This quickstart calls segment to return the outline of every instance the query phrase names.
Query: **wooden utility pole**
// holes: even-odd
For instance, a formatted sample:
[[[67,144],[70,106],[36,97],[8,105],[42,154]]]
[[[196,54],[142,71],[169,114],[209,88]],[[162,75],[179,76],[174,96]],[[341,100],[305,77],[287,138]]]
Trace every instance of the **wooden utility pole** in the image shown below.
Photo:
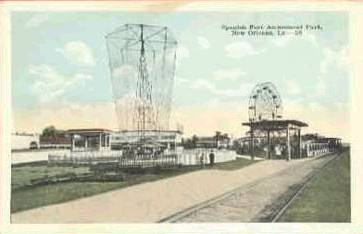
[[[251,124],[250,133],[251,138],[250,141],[250,147],[251,159],[253,162],[254,158],[254,134],[252,125]]]
[[[291,152],[290,137],[290,126],[291,125],[287,124],[286,134],[286,138],[287,152],[287,160],[290,161],[291,159]]]
[[[270,130],[267,130],[267,158],[270,159],[271,159],[270,154],[271,153],[270,150]]]
[[[299,158],[303,157],[302,156],[302,143],[301,134],[301,130],[299,127],[298,132],[298,141],[299,153],[298,151],[299,155]]]

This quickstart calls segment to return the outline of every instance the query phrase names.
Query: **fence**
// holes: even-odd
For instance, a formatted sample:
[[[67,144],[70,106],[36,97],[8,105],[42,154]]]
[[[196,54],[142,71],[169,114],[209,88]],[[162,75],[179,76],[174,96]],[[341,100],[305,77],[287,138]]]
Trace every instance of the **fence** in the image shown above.
[[[62,155],[48,154],[48,164],[69,164],[80,165],[84,164],[88,165],[100,163],[106,163],[113,162],[118,163],[120,167],[154,167],[159,166],[163,167],[181,165],[192,165],[209,164],[210,162],[209,158],[210,150],[202,149],[195,149],[191,150],[185,150],[181,153],[172,153],[157,155],[131,155],[123,154],[122,151],[95,151],[73,152],[69,155],[66,154]],[[216,156],[214,162],[218,163],[236,160],[237,155],[234,151],[222,150],[216,150],[212,153]]]
[[[135,167],[140,168],[161,167],[173,167],[179,165],[178,160],[178,155],[176,154],[165,154],[156,156],[150,155],[138,155],[131,157],[121,157],[119,161],[119,166],[122,168],[126,168]]]
[[[55,164],[72,164],[76,165],[89,164],[96,164],[100,162],[118,162],[122,156],[122,151],[74,151],[67,154],[49,154],[48,157],[48,162],[50,165]]]
[[[49,154],[56,155],[65,155],[69,156],[69,150],[61,150],[57,149],[59,150],[29,150],[21,152],[12,152],[11,155],[11,164],[14,165],[38,162],[45,161],[49,160]]]
[[[332,151],[327,143],[309,143],[311,144],[307,144],[305,148],[306,152],[306,154],[308,157],[321,156],[326,155],[330,153],[332,153]]]
[[[211,150],[205,149],[194,149],[190,150],[184,150],[182,154],[178,154],[178,160],[179,164],[184,165],[200,165],[201,163],[205,164],[209,164],[210,162],[209,155],[211,152]],[[237,156],[236,152],[228,150],[214,150],[213,153],[215,155],[214,160],[215,163],[219,163],[231,161],[236,160]]]

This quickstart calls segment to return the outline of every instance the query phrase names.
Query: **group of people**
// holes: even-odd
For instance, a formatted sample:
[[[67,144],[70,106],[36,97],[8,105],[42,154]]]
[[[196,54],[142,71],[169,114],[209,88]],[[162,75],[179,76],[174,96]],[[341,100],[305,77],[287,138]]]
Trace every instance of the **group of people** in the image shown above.
[[[211,150],[209,154],[209,166],[213,167],[215,162],[215,156],[213,150]],[[200,164],[202,168],[206,165],[205,158],[205,154],[206,153],[202,152],[199,157]]]

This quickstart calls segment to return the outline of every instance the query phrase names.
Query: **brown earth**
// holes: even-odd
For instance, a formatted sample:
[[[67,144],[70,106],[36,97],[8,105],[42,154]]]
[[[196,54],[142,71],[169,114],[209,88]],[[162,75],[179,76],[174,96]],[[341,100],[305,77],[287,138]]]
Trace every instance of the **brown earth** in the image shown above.
[[[212,222],[235,221],[248,221],[252,220],[269,205],[291,185],[300,181],[315,168],[327,159],[309,159],[293,160],[289,162],[282,160],[261,161],[236,171],[208,170],[202,170],[166,179],[137,185],[77,200],[16,213],[11,216],[12,223],[112,223],[135,222],[156,222],[175,213],[196,205],[232,190],[260,181],[257,185],[241,194],[243,203],[237,205],[243,207],[243,217],[238,212],[237,219],[228,219],[235,213],[223,213],[223,207],[218,208],[219,216],[209,215],[203,216],[199,215],[193,218],[186,218],[183,222],[199,222],[208,221]],[[214,207],[211,211],[205,210],[200,212],[215,212]]]

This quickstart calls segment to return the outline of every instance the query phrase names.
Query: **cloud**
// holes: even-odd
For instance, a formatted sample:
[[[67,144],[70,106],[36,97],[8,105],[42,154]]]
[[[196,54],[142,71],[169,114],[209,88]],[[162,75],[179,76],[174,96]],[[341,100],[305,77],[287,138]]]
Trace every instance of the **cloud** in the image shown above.
[[[60,53],[73,64],[78,65],[85,66],[89,66],[94,65],[94,59],[93,55],[92,50],[87,44],[81,41],[73,41],[66,43],[63,48],[57,48],[56,51]]]
[[[207,38],[200,36],[196,39],[198,40],[198,44],[203,48],[205,49],[209,49],[210,48],[210,44]]]
[[[324,80],[323,76],[319,76],[317,81],[316,86],[315,95],[317,96],[321,96],[326,94],[327,90],[327,85],[325,79]]]
[[[201,89],[214,90],[215,88],[214,84],[209,81],[205,79],[201,79],[199,78],[192,82],[190,87],[193,89]]]
[[[53,125],[58,129],[87,128],[102,128],[113,129],[117,128],[117,121],[114,103],[110,102],[75,103],[69,103],[56,102],[52,103],[42,103],[31,109],[15,112],[13,116],[15,125],[14,131],[41,132],[46,126]]]
[[[323,49],[323,54],[324,56],[320,63],[320,73],[317,79],[314,91],[310,96],[315,97],[320,97],[326,95],[330,84],[328,83],[330,78],[328,74],[331,69],[343,69],[345,70],[348,63],[348,59],[347,50],[345,47],[340,50],[334,50],[328,47],[327,47]]]
[[[319,44],[315,35],[311,33],[306,33],[302,36],[302,40],[303,39],[309,42],[315,46],[318,47],[319,45]]]
[[[49,17],[50,16],[46,13],[37,13],[37,14],[30,18],[27,22],[25,26],[30,28],[37,27],[44,23],[44,22],[48,21]]]
[[[229,80],[233,81],[236,80],[242,76],[244,76],[247,74],[239,68],[235,68],[233,69],[228,69],[218,70],[213,73],[213,78],[216,80]]]
[[[294,40],[304,40],[309,42],[313,45],[317,47],[319,46],[318,42],[315,35],[310,33],[304,33],[303,35],[299,36],[298,36],[291,34],[284,36],[282,36],[275,38],[272,40],[272,44],[276,46],[277,47],[285,47],[291,42]]]
[[[189,83],[189,80],[185,78],[181,77],[178,77],[174,80],[176,80],[176,84],[181,85]]]
[[[319,133],[326,136],[331,136],[342,137],[346,141],[350,141],[350,131],[349,110],[349,106],[345,103],[331,103],[334,105],[332,107],[328,106],[324,103],[319,101],[319,99],[315,99],[315,101],[308,102],[294,101],[290,99],[286,99],[283,104],[284,110],[284,114],[283,112],[284,119],[295,119],[297,118],[303,121],[308,123],[308,127],[303,129],[303,133]]]
[[[290,79],[285,79],[286,92],[291,95],[297,95],[301,94],[301,88],[299,84],[294,80]]]
[[[232,97],[247,97],[249,93],[253,86],[253,84],[245,82],[242,82],[240,86],[238,88],[234,89],[221,89],[219,88],[213,83],[208,80],[204,79],[196,79],[195,81],[191,83],[190,88],[198,90],[206,90],[217,96]]]
[[[340,69],[345,67],[348,63],[348,51],[345,47],[340,50],[334,50],[328,47],[327,47],[323,49],[323,51],[324,57],[320,64],[320,70],[321,74],[326,74],[330,68],[331,67],[336,67]]]
[[[180,65],[182,60],[185,59],[189,58],[190,56],[190,52],[188,48],[182,45],[180,45],[177,47],[176,54],[176,58],[177,56],[176,63],[178,67]]]
[[[238,109],[234,106],[230,105],[225,105],[216,103],[216,106],[194,106],[188,106],[175,108],[172,114],[171,122],[171,126],[175,126],[177,122],[178,123],[182,123],[184,132],[184,136],[188,137],[195,134],[199,136],[210,136],[214,135],[217,130],[236,136],[240,136],[242,128],[241,126],[241,122],[244,118],[241,116],[246,113],[240,109],[240,104],[237,105]]]
[[[47,65],[29,65],[29,74],[33,76],[34,80],[32,83],[32,89],[34,93],[37,97],[39,102],[44,103],[51,102],[58,99],[62,98],[68,89],[82,85],[84,85],[86,81],[92,80],[92,76],[88,74],[82,73],[77,73],[70,77],[67,77],[61,74],[51,66]]]
[[[180,59],[189,58],[190,53],[188,48],[184,46],[180,45],[181,46],[178,46],[176,53],[177,51],[177,58]]]
[[[126,78],[135,77],[137,73],[136,74],[135,67],[128,64],[124,64],[126,65],[123,65],[114,69],[112,73],[113,77],[118,78]]]
[[[276,46],[277,47],[285,47],[288,43],[289,45],[290,41],[294,38],[294,36],[290,34],[290,35],[283,36],[275,38],[272,40],[272,44]]]
[[[255,48],[249,43],[245,41],[239,41],[241,42],[236,42],[229,44],[225,46],[225,50],[227,57],[234,58],[242,58],[246,56],[254,55],[258,54],[262,52],[262,50],[258,50]]]

